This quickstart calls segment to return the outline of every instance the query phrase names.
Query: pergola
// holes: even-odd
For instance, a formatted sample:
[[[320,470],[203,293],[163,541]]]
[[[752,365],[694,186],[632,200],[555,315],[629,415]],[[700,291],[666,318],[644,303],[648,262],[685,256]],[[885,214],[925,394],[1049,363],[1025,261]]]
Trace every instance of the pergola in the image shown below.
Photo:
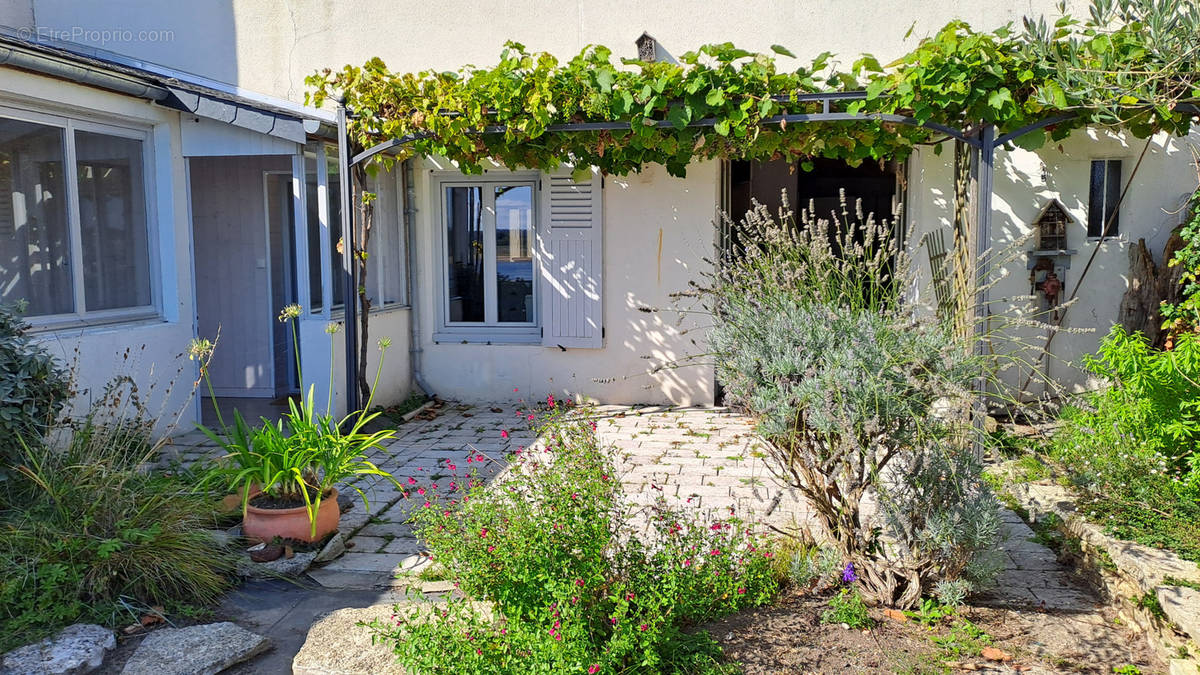
[[[866,100],[869,95],[864,91],[804,93],[792,97],[778,96],[774,100],[783,103],[821,104],[821,112],[780,114],[760,121],[761,126],[862,121],[886,122],[929,129],[945,136],[939,142],[951,139],[965,147],[968,155],[969,201],[965,222],[960,222],[956,213],[956,226],[968,234],[970,270],[975,278],[976,307],[983,312],[988,302],[988,290],[981,261],[990,243],[995,160],[996,149],[1028,133],[1076,118],[1079,113],[1067,112],[1052,115],[999,136],[995,125],[985,122],[962,130],[900,114],[847,112],[838,108],[851,101]],[[357,288],[354,255],[354,208],[342,208],[340,214],[343,237],[342,264],[345,279],[347,410],[358,408],[356,302]],[[412,134],[384,141],[351,157],[349,150],[348,119],[352,113],[340,99],[337,110],[338,158],[341,175],[349,177],[340,184],[340,204],[351,205],[352,168],[362,164],[381,154],[432,136],[432,134]],[[628,131],[632,128],[630,122],[579,122],[547,125],[546,132]],[[1177,105],[1175,111],[1193,115],[1200,115],[1200,106],[1187,103]],[[504,133],[508,129],[503,124],[483,127],[476,133],[485,134]],[[717,121],[714,117],[691,121],[687,127],[713,127]],[[655,127],[672,127],[673,123],[667,120],[654,120]],[[985,328],[982,322],[976,322],[975,330],[981,333]]]

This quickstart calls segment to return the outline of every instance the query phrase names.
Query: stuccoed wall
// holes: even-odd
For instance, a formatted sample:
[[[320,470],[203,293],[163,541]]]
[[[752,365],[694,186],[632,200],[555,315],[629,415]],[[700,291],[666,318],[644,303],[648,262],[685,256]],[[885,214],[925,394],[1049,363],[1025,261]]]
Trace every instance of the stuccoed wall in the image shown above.
[[[1064,300],[1078,289],[1076,302],[1067,311],[1064,326],[1072,332],[1062,332],[1051,342],[1052,357],[1042,362],[1051,378],[1073,391],[1096,385],[1079,368],[1082,356],[1095,351],[1100,340],[1119,319],[1119,305],[1129,283],[1129,247],[1143,237],[1159,264],[1166,240],[1184,216],[1183,205],[1196,187],[1197,175],[1189,148],[1200,141],[1200,133],[1184,139],[1154,136],[1119,211],[1119,236],[1102,242],[1088,238],[1086,230],[1091,160],[1096,159],[1123,159],[1123,182],[1128,181],[1146,142],[1100,129],[1079,130],[1063,143],[1046,146],[1036,152],[1003,149],[997,152],[993,224],[993,256],[1013,259],[995,273],[992,332],[1007,331],[994,342],[996,350],[1016,353],[1012,367],[1001,375],[1009,386],[1025,384],[1036,349],[1046,343],[1046,330],[1016,326],[1010,321],[1026,303],[1015,298],[1031,294],[1029,276],[1023,251],[1033,250],[1038,242],[1025,237],[1044,204],[1056,197],[1076,221],[1068,228],[1068,249],[1076,250],[1065,276]],[[909,217],[912,244],[918,244],[923,233],[935,228],[944,228],[947,244],[951,243],[952,155],[948,146],[940,157],[923,147],[910,162]],[[934,305],[926,252],[921,248],[914,257],[922,279],[916,294],[923,303]],[[1096,256],[1080,287],[1080,277],[1093,252]]]
[[[642,403],[694,405],[712,404],[714,395],[714,370],[701,355],[706,316],[669,311],[643,312],[642,308],[673,309],[672,293],[687,290],[689,281],[698,279],[714,251],[714,231],[711,224],[717,208],[718,163],[692,164],[685,179],[671,178],[661,166],[647,166],[643,173],[623,178],[608,176],[604,190],[604,348],[562,350],[531,345],[433,344],[436,315],[426,309],[436,307],[442,267],[434,252],[434,232],[441,232],[432,220],[430,172],[438,167],[435,161],[424,161],[415,175],[418,198],[415,295],[421,331],[421,370],[425,380],[439,396],[470,401],[573,395],[614,403]]]
[[[519,0],[490,4],[475,0],[306,0],[205,0],[201,2],[163,2],[159,0],[24,0],[0,15],[0,22],[60,31],[69,39],[189,71],[261,93],[303,100],[303,78],[319,68],[357,64],[377,55],[395,70],[454,69],[470,62],[484,67],[494,62],[506,39],[568,59],[590,43],[610,46],[618,57],[636,57],[633,41],[646,30],[670,53],[676,56],[705,43],[731,41],[744,48],[765,51],[773,44],[785,45],[806,62],[823,51],[835,52],[846,67],[864,50],[889,62],[953,19],[962,19],[979,29],[992,29],[1028,14],[1055,13],[1056,0],[1026,0],[1012,4],[970,0],[883,2],[875,0],[743,0],[666,0],[658,3],[633,0]],[[1086,2],[1070,1],[1076,15],[1086,15]]]

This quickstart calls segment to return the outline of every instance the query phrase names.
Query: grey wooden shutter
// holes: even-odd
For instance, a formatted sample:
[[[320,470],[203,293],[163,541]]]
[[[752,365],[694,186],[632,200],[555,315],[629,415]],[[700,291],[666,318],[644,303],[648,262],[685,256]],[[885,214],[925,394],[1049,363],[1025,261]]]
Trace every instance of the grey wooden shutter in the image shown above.
[[[601,348],[603,343],[602,222],[602,177],[594,171],[591,178],[581,182],[575,181],[569,173],[543,174],[541,196],[542,227],[539,236],[540,245],[542,340],[544,346],[562,348]]]

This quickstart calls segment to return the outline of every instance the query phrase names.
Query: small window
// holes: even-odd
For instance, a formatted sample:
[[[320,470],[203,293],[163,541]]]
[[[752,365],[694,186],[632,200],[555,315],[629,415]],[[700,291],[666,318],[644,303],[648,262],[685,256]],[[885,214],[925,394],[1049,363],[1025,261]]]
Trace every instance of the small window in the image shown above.
[[[440,185],[444,268],[444,330],[449,332],[484,328],[486,335],[538,338],[537,277],[534,247],[536,237],[535,204],[536,182],[516,180],[481,181],[445,182]]]
[[[1103,238],[1114,237],[1119,234],[1119,213],[1117,207],[1121,192],[1122,161],[1109,159],[1111,160],[1092,160],[1091,165],[1088,217],[1088,238]]]

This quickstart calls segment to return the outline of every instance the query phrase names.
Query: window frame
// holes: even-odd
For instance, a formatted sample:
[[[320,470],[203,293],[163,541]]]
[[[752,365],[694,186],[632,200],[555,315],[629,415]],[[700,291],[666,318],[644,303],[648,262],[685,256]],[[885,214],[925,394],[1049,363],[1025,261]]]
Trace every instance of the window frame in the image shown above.
[[[337,143],[321,138],[310,138],[300,151],[301,182],[307,195],[308,163],[310,150],[314,163],[316,186],[316,207],[319,250],[314,251],[308,238],[312,223],[308,222],[307,197],[304,235],[306,243],[308,267],[305,272],[305,284],[311,286],[313,260],[319,261],[321,298],[313,298],[311,292],[307,314],[340,321],[345,315],[344,298],[336,292],[335,275],[343,273],[341,254],[337,256],[335,266],[333,232],[341,226],[340,215],[332,212],[333,196],[340,188],[340,183],[331,183],[330,163],[336,163]],[[378,194],[383,181],[391,181],[394,172],[394,188],[396,192],[396,212],[393,232],[383,236],[383,222],[377,209],[372,227],[372,242],[384,244],[395,256],[395,261],[400,267],[398,300],[379,304],[372,303],[371,315],[411,308],[411,290],[406,285],[408,260],[406,248],[403,212],[407,207],[398,171],[381,172],[368,179],[369,183],[365,188]],[[378,270],[387,262],[383,257],[368,255],[368,285],[378,284],[382,277]]]
[[[1091,157],[1088,164],[1089,176],[1088,184],[1087,217],[1084,224],[1087,242],[1103,242],[1113,240],[1122,241],[1120,210],[1120,194],[1123,188],[1124,162],[1123,157]],[[1104,212],[1100,216],[1100,234],[1092,234],[1092,204],[1093,190],[1092,175],[1094,166],[1099,162],[1103,164],[1104,170],[1103,182],[1105,187],[1101,202],[1102,211],[1108,212],[1107,206],[1112,203],[1115,216],[1113,223],[1113,232],[1108,234],[1103,233],[1108,220]],[[1110,178],[1110,169],[1113,162],[1118,164],[1118,174],[1116,178],[1117,194],[1109,196],[1108,189]]]
[[[537,253],[538,243],[544,226],[541,210],[541,173],[534,171],[509,172],[503,171],[487,171],[481,176],[465,176],[459,172],[441,171],[432,173],[433,220],[435,247],[435,272],[438,276],[437,291],[438,322],[434,334],[434,343],[472,343],[540,345],[542,337],[541,292],[541,262]],[[449,320],[449,274],[445,192],[448,187],[480,187],[486,192],[489,186],[528,186],[531,190],[531,232],[533,291],[533,322],[453,322]],[[496,300],[496,223],[494,212],[490,219],[484,217],[483,241],[486,260],[490,259],[492,274],[485,274],[485,299]]]
[[[149,320],[163,320],[163,290],[161,281],[160,234],[157,225],[157,169],[152,125],[122,120],[113,120],[28,109],[0,102],[0,117],[60,129],[63,135],[63,154],[69,246],[69,266],[74,312],[24,317],[34,332],[47,332],[60,329]],[[78,131],[137,140],[142,144],[142,187],[145,218],[149,304],[121,308],[87,311],[86,305],[79,189],[76,135]]]

